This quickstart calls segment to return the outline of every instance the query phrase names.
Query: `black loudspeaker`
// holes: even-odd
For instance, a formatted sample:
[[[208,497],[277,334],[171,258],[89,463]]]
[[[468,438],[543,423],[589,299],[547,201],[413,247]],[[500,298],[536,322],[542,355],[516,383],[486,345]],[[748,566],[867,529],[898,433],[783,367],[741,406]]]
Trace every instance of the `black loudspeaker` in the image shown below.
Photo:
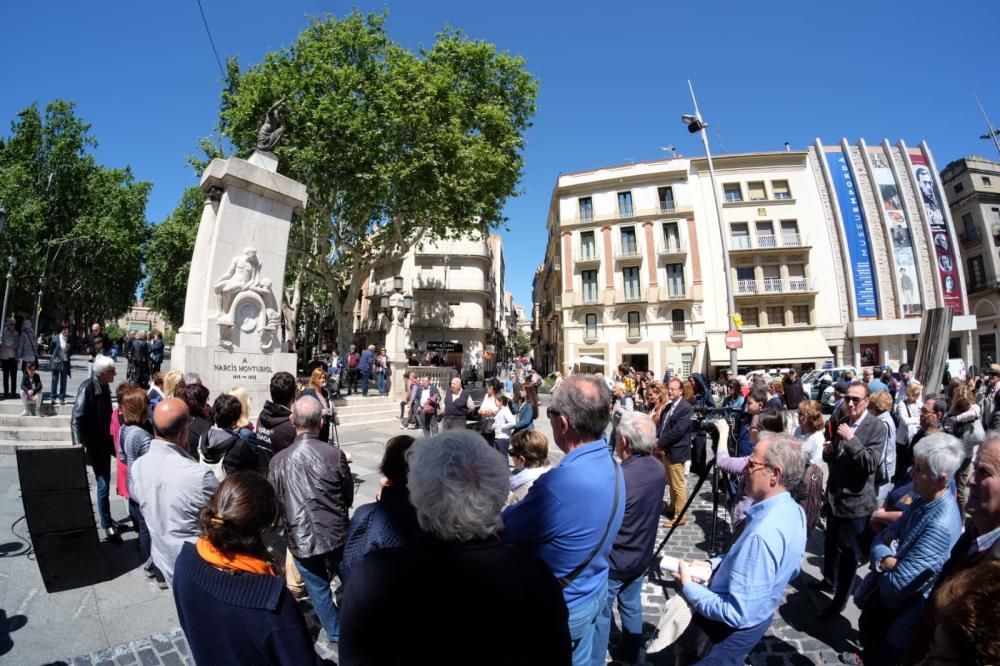
[[[89,491],[83,448],[22,448],[15,450],[25,516],[39,568],[46,590],[50,593],[94,584],[105,579],[105,571]]]

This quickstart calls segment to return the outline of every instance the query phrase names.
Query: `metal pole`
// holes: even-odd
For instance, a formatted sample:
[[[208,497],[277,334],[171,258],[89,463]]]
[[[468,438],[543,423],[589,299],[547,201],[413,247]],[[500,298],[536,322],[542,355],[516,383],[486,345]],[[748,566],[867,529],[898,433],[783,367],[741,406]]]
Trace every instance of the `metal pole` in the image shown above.
[[[5,323],[7,319],[7,309],[9,301],[10,282],[13,278],[12,271],[14,265],[14,261],[13,257],[8,257],[9,269],[6,278],[6,283],[4,295],[3,306],[2,321]]]
[[[1000,140],[997,135],[997,131],[993,126],[984,109],[977,95],[975,96],[980,110],[987,124],[989,135],[999,155],[1000,153]]]
[[[41,302],[43,290],[42,285],[42,280],[39,283],[39,289],[37,295],[35,307],[35,316],[34,320],[35,330],[41,331],[40,324],[40,320]]]
[[[727,296],[727,312],[726,319],[727,331],[732,325],[731,315],[736,313],[731,271],[731,264],[727,240],[721,200],[707,135],[697,102],[691,81],[688,80],[689,88],[694,106],[695,116],[701,126],[700,133],[703,143],[707,160],[717,216],[723,255],[724,277]],[[738,350],[730,349],[730,368],[735,378],[737,372],[737,362]]]

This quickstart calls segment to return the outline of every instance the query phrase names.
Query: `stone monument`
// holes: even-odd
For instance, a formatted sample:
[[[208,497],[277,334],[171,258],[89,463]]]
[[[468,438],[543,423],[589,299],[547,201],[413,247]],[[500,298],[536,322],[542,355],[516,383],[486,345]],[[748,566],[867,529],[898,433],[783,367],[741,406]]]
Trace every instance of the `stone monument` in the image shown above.
[[[304,210],[307,200],[306,185],[277,173],[277,156],[261,147],[274,148],[281,136],[280,115],[281,101],[271,108],[258,141],[258,149],[247,161],[236,157],[213,160],[202,175],[201,186],[206,195],[189,272],[183,325],[178,332],[171,359],[172,369],[199,373],[214,396],[240,385],[248,391],[254,418],[269,397],[269,380],[275,372],[286,371],[296,375],[296,356],[281,339],[281,310],[289,229],[293,214]]]

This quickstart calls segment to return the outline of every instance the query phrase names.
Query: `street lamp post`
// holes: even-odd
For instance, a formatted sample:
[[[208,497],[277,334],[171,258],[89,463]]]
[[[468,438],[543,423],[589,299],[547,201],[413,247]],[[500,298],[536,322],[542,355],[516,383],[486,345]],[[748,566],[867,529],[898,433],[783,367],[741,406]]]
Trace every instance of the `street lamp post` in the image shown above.
[[[689,88],[694,106],[694,116],[684,115],[682,119],[691,133],[700,133],[706,155],[717,216],[723,255],[724,279],[727,295],[727,329],[732,326],[732,316],[736,313],[731,271],[731,265],[724,221],[722,204],[706,131],[708,125],[703,121],[690,79]],[[737,373],[737,349],[730,349],[730,368],[734,377]]]
[[[16,258],[12,256],[7,256],[9,267],[6,277],[6,283],[3,304],[3,312],[1,320],[5,322],[7,318],[7,309],[9,301],[10,282],[13,277],[12,272],[17,262]]]

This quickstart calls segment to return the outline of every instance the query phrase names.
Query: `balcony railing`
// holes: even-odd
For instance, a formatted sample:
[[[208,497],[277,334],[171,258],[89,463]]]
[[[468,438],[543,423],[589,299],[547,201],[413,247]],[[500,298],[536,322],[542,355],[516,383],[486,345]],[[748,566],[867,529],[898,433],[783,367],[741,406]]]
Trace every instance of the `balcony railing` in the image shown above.
[[[600,299],[599,294],[597,294],[595,289],[595,293],[587,293],[586,291],[582,294],[581,301],[584,305],[591,305],[600,303]]]
[[[768,250],[777,248],[808,247],[808,236],[795,232],[783,232],[779,235],[773,234],[760,234],[755,237],[747,235],[730,235],[730,250],[744,250],[759,249]]]
[[[689,321],[673,321],[671,323],[670,332],[673,339],[682,339],[692,337],[693,333],[692,323]]]
[[[594,262],[600,261],[600,257],[595,246],[591,246],[580,246],[575,260],[577,263]]]
[[[493,280],[487,278],[477,277],[458,278],[449,276],[446,282],[442,277],[421,277],[414,278],[412,285],[413,289],[449,290],[456,291],[483,291],[488,292],[492,291]]]
[[[575,219],[562,220],[566,223],[589,223],[613,220],[620,220],[638,217],[665,215],[678,215],[691,211],[691,206],[674,204],[665,206],[660,202],[651,207],[644,209],[638,208],[634,205],[629,209],[622,210],[617,209],[612,212],[594,213],[588,215],[578,212]]]
[[[641,251],[637,243],[626,243],[615,247],[614,253],[615,259],[641,259],[642,257]]]
[[[672,201],[659,201],[659,212],[662,214],[671,214],[676,212],[676,204]]]
[[[797,277],[786,280],[770,277],[760,281],[754,280],[737,280],[737,286],[736,295],[740,296],[811,292],[815,290],[813,279]]]
[[[638,287],[630,289],[626,289],[624,295],[624,301],[627,303],[634,303],[646,300],[644,296],[643,291]]]
[[[419,255],[451,255],[470,256],[491,257],[491,251],[485,241],[444,241],[446,242],[426,243],[422,246],[418,245],[414,252]]]
[[[448,329],[484,329],[486,320],[482,317],[453,317],[451,318],[439,316],[434,317],[428,316],[414,315],[410,327]]]
[[[659,255],[681,254],[687,252],[686,244],[679,238],[672,238],[668,239],[664,239],[658,251]]]

